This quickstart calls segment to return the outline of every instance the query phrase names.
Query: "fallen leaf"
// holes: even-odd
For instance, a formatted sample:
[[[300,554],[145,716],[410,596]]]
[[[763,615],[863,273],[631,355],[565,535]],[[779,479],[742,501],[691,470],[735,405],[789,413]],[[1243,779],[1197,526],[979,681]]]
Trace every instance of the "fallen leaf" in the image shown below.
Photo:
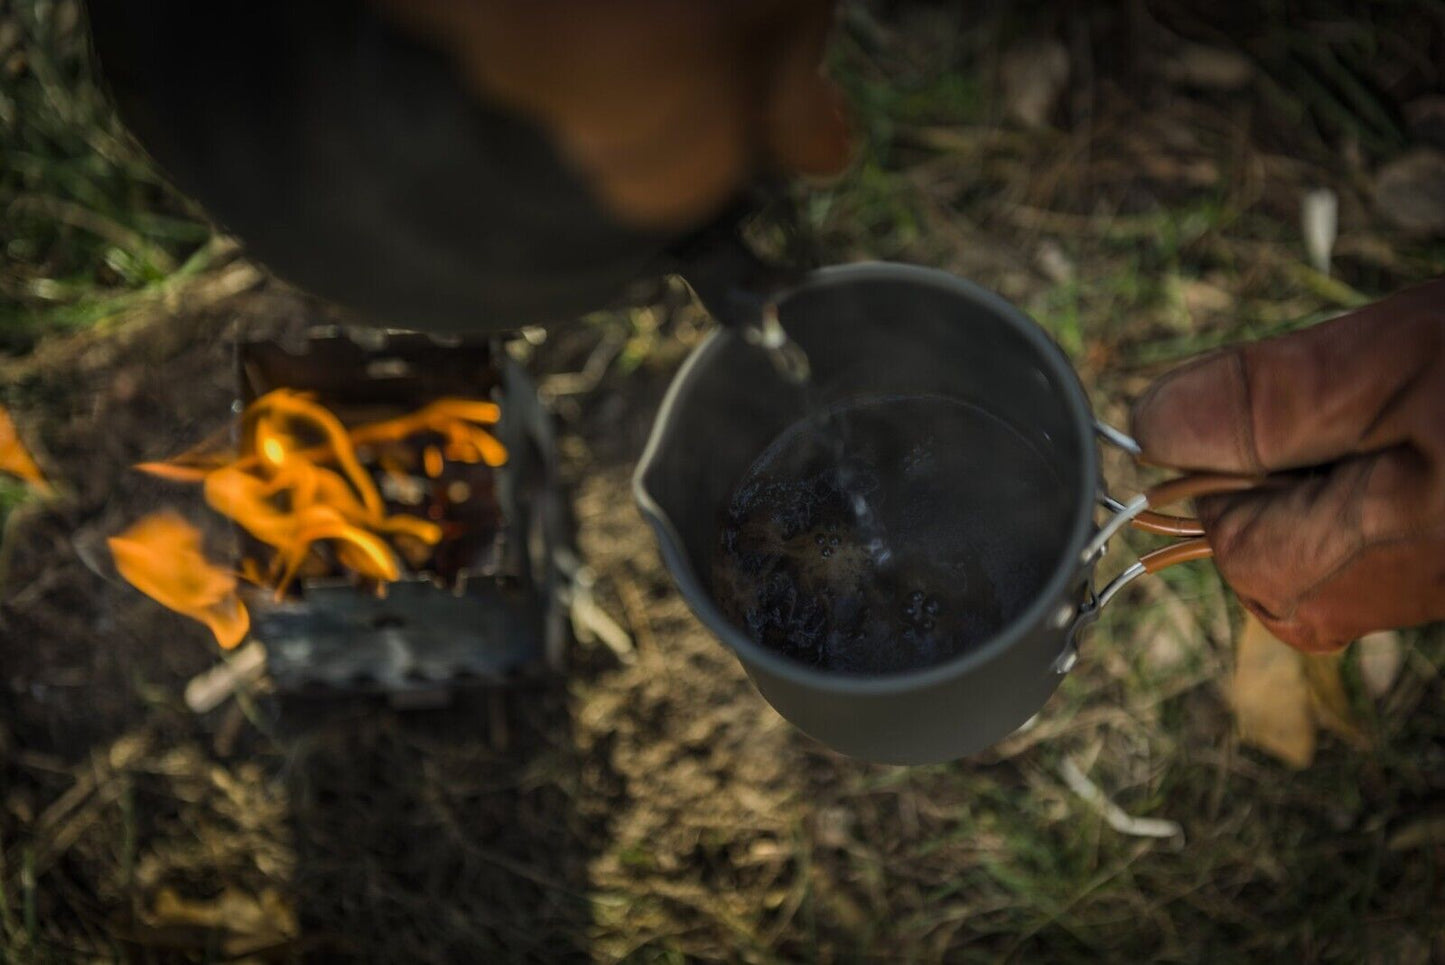
[[[1067,284],[1074,279],[1076,271],[1074,263],[1057,242],[1051,239],[1047,239],[1040,244],[1036,258],[1038,267],[1048,279],[1056,284]]]
[[[1034,39],[1018,42],[1003,54],[1000,71],[1003,103],[1008,114],[1027,127],[1036,128],[1045,126],[1066,84],[1070,70],[1069,55],[1063,44],[1054,39]]]
[[[1144,650],[1145,660],[1154,672],[1164,674],[1176,670],[1185,662],[1188,652],[1180,634],[1172,630],[1162,618],[1148,622],[1139,636],[1147,641]]]
[[[1333,733],[1357,749],[1364,750],[1371,746],[1371,741],[1363,729],[1348,699],[1341,673],[1343,653],[1329,654],[1300,654],[1310,692],[1312,714],[1317,724]]]
[[[1371,742],[1350,705],[1341,674],[1341,654],[1314,655],[1301,653],[1275,638],[1252,614],[1246,614],[1237,648],[1232,698],[1241,741],[1265,751],[1296,770],[1306,767],[1313,761],[1319,728],[1327,729],[1356,749],[1369,749]]]
[[[1165,75],[1171,80],[1196,89],[1228,91],[1242,88],[1253,78],[1254,68],[1249,59],[1234,51],[1205,45],[1189,43],[1182,46],[1165,64]]]
[[[1391,851],[1405,851],[1432,845],[1445,846],[1445,815],[1435,815],[1414,821],[1394,832],[1387,841],[1387,848]]]
[[[1180,291],[1185,307],[1191,316],[1211,315],[1231,311],[1235,306],[1235,297],[1226,289],[1208,281],[1197,279],[1190,279],[1182,283]]]
[[[21,440],[17,429],[8,411],[4,406],[0,406],[0,471],[14,476],[47,493],[51,488],[28,449]]]
[[[224,947],[229,955],[244,954],[286,942],[300,933],[295,912],[281,895],[273,889],[264,889],[258,897],[228,886],[213,900],[193,900],[185,898],[169,887],[162,887],[155,896],[144,922],[153,929],[168,929],[187,927],[226,932]]]
[[[1374,699],[1378,700],[1389,693],[1403,665],[1404,649],[1400,634],[1395,631],[1382,631],[1367,635],[1355,643],[1354,648],[1358,656],[1360,673],[1367,693]]]
[[[1375,206],[1385,218],[1400,228],[1414,234],[1425,235],[1445,234],[1445,152],[1428,149],[1418,149],[1405,154],[1383,167],[1376,176],[1374,187]]]
[[[1238,641],[1232,687],[1232,700],[1241,740],[1274,756],[1292,768],[1301,769],[1312,763],[1316,745],[1316,728],[1311,709],[1310,689],[1299,653],[1273,636],[1252,614],[1247,614]]]

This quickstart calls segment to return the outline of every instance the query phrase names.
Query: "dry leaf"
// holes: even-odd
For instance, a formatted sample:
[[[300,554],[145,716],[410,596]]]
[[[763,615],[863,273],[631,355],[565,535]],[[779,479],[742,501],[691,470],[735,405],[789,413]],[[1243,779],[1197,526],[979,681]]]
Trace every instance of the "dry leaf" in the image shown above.
[[[1393,851],[1411,850],[1428,846],[1436,846],[1445,847],[1445,815],[1436,815],[1423,818],[1408,824],[1391,835],[1387,843],[1388,850]]]
[[[1341,673],[1343,654],[1300,654],[1310,691],[1312,713],[1318,725],[1330,731],[1357,749],[1362,750],[1370,748],[1371,741],[1359,722],[1346,694]]]
[[[1216,314],[1232,310],[1235,306],[1235,297],[1226,289],[1205,280],[1191,279],[1181,284],[1180,293],[1186,310],[1193,316]]]
[[[1045,239],[1039,246],[1036,258],[1039,269],[1053,283],[1062,285],[1072,281],[1076,273],[1076,266],[1058,243],[1052,239]]]
[[[1232,687],[1232,700],[1242,741],[1267,752],[1293,768],[1305,768],[1312,762],[1316,744],[1315,722],[1311,709],[1311,696],[1300,654],[1277,639],[1251,614],[1246,614],[1238,643]]]
[[[1326,728],[1357,749],[1367,749],[1371,743],[1350,706],[1341,675],[1341,656],[1336,654],[1313,655],[1301,653],[1278,640],[1252,615],[1247,613],[1238,643],[1232,693],[1234,707],[1242,741],[1267,752],[1293,768],[1305,768],[1313,761],[1318,727]]]
[[[1429,149],[1417,149],[1402,156],[1383,167],[1377,174],[1374,187],[1375,206],[1386,219],[1410,233],[1427,236],[1445,234],[1445,152]]]
[[[1054,39],[1034,39],[1018,42],[1004,53],[1001,66],[1002,99],[1009,115],[1029,128],[1045,127],[1066,84],[1070,70],[1069,55],[1063,44]]]
[[[1355,643],[1354,648],[1358,656],[1360,673],[1367,693],[1374,699],[1378,700],[1388,694],[1398,676],[1404,662],[1404,649],[1400,634],[1395,631],[1383,631],[1367,635]]]
[[[1249,83],[1254,73],[1253,65],[1246,57],[1232,50],[1190,43],[1182,46],[1165,65],[1165,74],[1171,80],[1197,89],[1228,91],[1240,89]]]
[[[295,911],[277,891],[267,888],[257,897],[228,886],[212,901],[194,901],[184,898],[169,887],[163,887],[156,894],[146,924],[155,929],[186,927],[225,931],[228,935],[222,946],[228,955],[242,955],[288,942],[300,933]]]
[[[1139,636],[1148,641],[1144,648],[1145,660],[1154,672],[1163,674],[1176,670],[1184,663],[1188,653],[1182,636],[1167,626],[1165,620],[1156,618],[1146,625]]]

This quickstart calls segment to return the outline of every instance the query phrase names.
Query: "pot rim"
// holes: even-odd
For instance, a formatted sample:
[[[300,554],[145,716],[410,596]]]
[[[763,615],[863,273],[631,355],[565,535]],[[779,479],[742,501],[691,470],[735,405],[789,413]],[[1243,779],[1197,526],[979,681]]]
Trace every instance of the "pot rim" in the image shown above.
[[[1070,360],[1041,326],[1022,311],[990,290],[940,269],[877,261],[828,266],[811,273],[802,283],[778,296],[780,306],[797,293],[860,282],[899,281],[930,286],[981,304],[1012,324],[1031,343],[1063,389],[1082,451],[1071,534],[1048,579],[1029,605],[984,644],[934,666],[877,676],[852,675],[813,668],[768,649],[754,641],[720,611],[687,558],[673,524],[653,498],[646,482],[665,440],[681,390],[691,380],[693,373],[738,335],[730,329],[715,329],[693,350],[673,378],[657,412],[649,438],[633,476],[633,492],[642,514],[656,530],[661,554],[679,590],[706,627],[735,652],[749,670],[754,666],[776,677],[826,690],[862,696],[879,696],[905,693],[963,676],[1015,646],[1038,627],[1048,625],[1061,600],[1072,598],[1071,587],[1081,568],[1080,555],[1095,526],[1094,515],[1099,468],[1092,408]]]

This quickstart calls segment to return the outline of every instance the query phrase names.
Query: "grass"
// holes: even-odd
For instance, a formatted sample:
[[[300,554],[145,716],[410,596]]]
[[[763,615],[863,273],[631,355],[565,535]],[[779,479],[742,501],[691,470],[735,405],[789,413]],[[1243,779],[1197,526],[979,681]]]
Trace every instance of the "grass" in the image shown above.
[[[630,667],[590,666],[569,685],[573,719],[543,756],[513,774],[491,757],[452,756],[434,737],[401,739],[376,723],[393,752],[340,757],[334,767],[359,773],[357,796],[327,798],[374,813],[375,836],[335,815],[320,849],[341,871],[308,900],[336,913],[319,930],[371,927],[385,907],[434,937],[463,935],[496,897],[465,888],[506,836],[481,822],[434,818],[443,804],[466,816],[504,785],[571,804],[570,825],[537,833],[550,851],[587,836],[588,944],[597,957],[665,963],[733,956],[752,961],[892,959],[970,961],[1426,961],[1441,930],[1441,848],[1392,846],[1400,833],[1439,811],[1445,633],[1414,633],[1400,683],[1379,703],[1363,694],[1351,657],[1347,680],[1374,747],[1362,754],[1329,739],[1312,769],[1292,774],[1236,741],[1224,696],[1237,614],[1212,567],[1193,564],[1140,583],[1105,612],[1086,640],[1083,659],[1037,724],[977,761],[925,768],[877,768],[833,757],[764,715],[734,666],[684,613],[627,503],[625,465],[586,466],[582,518],[601,598],[626,626],[646,625],[662,644]],[[1398,149],[1403,133],[1369,66],[1406,48],[1416,11],[1403,4],[1276,3],[1259,7],[1261,29],[1244,35],[1182,6],[1147,4],[1154,25],[1205,43],[1241,44],[1267,80],[1259,92],[1130,100],[1098,57],[1089,120],[1039,132],[1002,127],[990,66],[1000,41],[1026,34],[1037,9],[914,23],[881,20],[850,4],[833,65],[858,108],[865,146],[854,171],[838,185],[800,196],[807,223],[832,258],[888,257],[963,271],[1029,309],[1074,359],[1102,415],[1115,421],[1151,377],[1190,355],[1236,340],[1290,330],[1445,269],[1445,245],[1397,238],[1375,220],[1343,142],[1357,138],[1367,164]],[[214,753],[212,729],[176,709],[180,679],[135,671],[138,712],[167,739],[106,778],[114,797],[95,794],[66,864],[38,869],[33,819],[103,759],[19,761],[1,717],[0,890],[0,961],[65,960],[73,947],[118,954],[95,921],[129,921],[157,879],[212,897],[223,884],[299,884],[304,754],[271,733],[234,758]],[[144,308],[155,291],[209,271],[207,223],[148,167],[108,111],[80,45],[74,3],[33,0],[0,8],[0,25],[19,25],[19,45],[0,55],[0,245],[0,342],[13,353]],[[632,399],[668,353],[683,308],[606,315],[566,367],[580,370],[597,344],[612,338],[597,390],[563,400],[575,436],[593,399]],[[1326,184],[1356,211],[1330,277],[1307,268],[1296,228],[1298,196]],[[1117,834],[1059,776],[1068,759],[1131,815],[1179,821],[1183,841],[1156,841]],[[65,385],[6,386],[39,408],[77,408]],[[1310,42],[1304,19],[1342,24],[1323,45]],[[1110,484],[1132,492],[1136,472],[1113,460]],[[379,846],[345,867],[342,852],[371,839]],[[1100,14],[1096,46],[1107,48],[1117,23]],[[519,809],[513,839],[540,819]]]
[[[17,0],[0,7],[0,27],[12,42],[0,65],[4,78],[0,93],[0,209],[0,252],[0,349],[25,350],[43,331],[87,326],[112,316],[128,305],[133,295],[160,287],[174,274],[198,271],[212,231],[196,208],[170,190],[123,128],[101,89],[87,46],[77,0]]]

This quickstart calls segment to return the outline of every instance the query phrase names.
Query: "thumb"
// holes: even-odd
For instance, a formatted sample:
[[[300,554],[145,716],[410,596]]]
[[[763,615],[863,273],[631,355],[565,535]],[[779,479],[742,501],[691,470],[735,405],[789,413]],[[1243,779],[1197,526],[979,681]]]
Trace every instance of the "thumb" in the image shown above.
[[[1445,286],[1444,280],[1419,286],[1310,329],[1277,338],[1234,346],[1196,361],[1162,377],[1137,401],[1132,418],[1133,431],[1147,461],[1179,468],[1256,474],[1323,464],[1353,454],[1418,443],[1420,432],[1431,432],[1430,394],[1409,391],[1445,360]]]

